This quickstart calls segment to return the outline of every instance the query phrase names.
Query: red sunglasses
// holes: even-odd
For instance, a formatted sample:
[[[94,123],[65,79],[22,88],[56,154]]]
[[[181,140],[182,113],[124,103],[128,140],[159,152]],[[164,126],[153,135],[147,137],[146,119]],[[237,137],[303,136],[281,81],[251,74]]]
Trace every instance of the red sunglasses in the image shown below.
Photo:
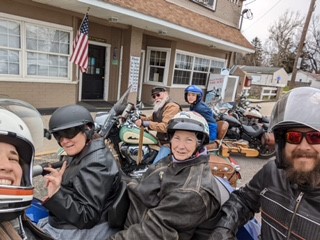
[[[153,94],[152,97],[154,100],[156,97],[160,97],[162,95],[159,93],[155,94]]]
[[[311,144],[320,144],[320,132],[314,131],[308,132],[290,131],[286,133],[286,142],[287,142],[291,144],[300,144],[303,138],[304,137],[305,137],[308,143]]]

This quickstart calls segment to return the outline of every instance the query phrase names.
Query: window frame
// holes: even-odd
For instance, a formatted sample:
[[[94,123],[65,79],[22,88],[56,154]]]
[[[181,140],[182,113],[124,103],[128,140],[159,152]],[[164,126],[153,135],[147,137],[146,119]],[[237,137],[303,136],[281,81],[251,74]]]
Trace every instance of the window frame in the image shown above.
[[[160,84],[164,86],[167,86],[168,82],[168,78],[170,62],[171,50],[170,48],[157,47],[153,47],[149,46],[148,48],[147,46],[146,63],[144,82],[145,83],[152,85],[158,85]],[[163,81],[164,82],[159,82],[151,81],[149,80],[150,68],[151,67],[153,67],[150,64],[151,51],[155,51],[166,52],[166,60],[164,68]]]
[[[69,26],[61,25],[53,23],[32,19],[9,14],[4,13],[0,13],[0,19],[6,21],[10,21],[19,23],[20,29],[20,35],[19,70],[19,75],[9,74],[0,74],[0,81],[16,82],[14,81],[23,82],[56,83],[72,83],[72,64],[69,60],[72,52],[73,34],[73,28]],[[33,25],[37,27],[42,27],[46,29],[52,29],[68,33],[69,35],[68,54],[52,53],[52,55],[61,56],[67,56],[67,77],[44,76],[40,75],[28,75],[27,71],[28,61],[27,56],[28,52],[44,54],[51,54],[50,52],[46,52],[34,50],[27,49],[27,25]],[[5,48],[0,47],[4,50]]]
[[[217,0],[213,0],[213,3],[211,4],[205,3],[205,0],[189,0],[192,2],[212,11],[216,11]]]
[[[190,85],[192,85],[192,81],[193,73],[196,72],[200,72],[202,71],[194,70],[195,59],[198,58],[207,59],[210,61],[207,73],[207,78],[205,84],[206,85],[198,85],[202,88],[206,88],[208,81],[209,73],[210,75],[211,71],[212,61],[215,61],[223,63],[223,67],[221,69],[225,68],[227,63],[227,60],[222,58],[214,57],[206,55],[199,54],[182,50],[178,50],[177,48],[175,55],[173,66],[172,81],[172,86],[180,88],[178,87],[184,88]],[[193,58],[192,63],[191,70],[186,70],[191,72],[188,84],[179,84],[174,82],[174,79],[176,67],[177,54],[180,54],[190,56]],[[183,69],[179,69],[177,70],[181,70]]]

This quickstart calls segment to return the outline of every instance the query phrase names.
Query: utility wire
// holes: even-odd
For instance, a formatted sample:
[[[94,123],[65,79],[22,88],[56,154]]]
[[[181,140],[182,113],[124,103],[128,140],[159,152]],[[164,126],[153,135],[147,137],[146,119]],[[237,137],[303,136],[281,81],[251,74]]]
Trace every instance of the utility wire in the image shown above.
[[[254,0],[250,2],[245,4],[245,6],[246,6],[256,1],[257,0]]]
[[[275,7],[283,0],[280,0],[274,4],[268,11],[267,9],[267,12],[260,17],[245,29],[241,32],[243,32],[247,31],[249,29],[255,24],[258,22],[265,16]],[[251,2],[247,4],[253,3]]]

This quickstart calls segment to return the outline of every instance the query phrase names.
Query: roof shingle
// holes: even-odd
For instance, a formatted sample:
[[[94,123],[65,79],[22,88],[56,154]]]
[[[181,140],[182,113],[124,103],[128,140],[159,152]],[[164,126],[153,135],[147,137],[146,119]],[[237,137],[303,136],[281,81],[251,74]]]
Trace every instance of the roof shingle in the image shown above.
[[[172,3],[168,2],[164,0],[136,0],[132,1],[124,0],[105,0],[105,2],[119,6],[125,8],[150,16],[193,30],[216,38],[222,40],[250,49],[254,49],[253,47],[243,35],[241,34],[239,29],[232,27],[213,19],[206,17]]]

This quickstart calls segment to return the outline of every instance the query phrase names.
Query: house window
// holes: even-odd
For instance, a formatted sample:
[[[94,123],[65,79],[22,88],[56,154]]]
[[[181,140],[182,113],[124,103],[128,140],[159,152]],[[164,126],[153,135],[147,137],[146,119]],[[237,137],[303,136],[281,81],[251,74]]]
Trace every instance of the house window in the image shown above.
[[[20,67],[21,49],[21,45],[20,24],[17,22],[0,19],[0,74],[11,75],[20,75]]]
[[[149,82],[156,83],[161,83],[165,85],[166,85],[168,72],[167,71],[169,67],[169,63],[170,51],[169,49],[155,48],[148,48],[147,51],[147,74],[146,74],[148,83]]]
[[[191,1],[196,3],[200,5],[209,9],[214,10],[216,9],[216,4],[217,0],[191,0]]]
[[[20,77],[39,81],[66,80],[70,80],[70,69],[71,65],[68,60],[70,54],[71,28],[33,20],[7,15],[0,14],[0,77]]]
[[[27,61],[27,75],[31,75],[53,77],[59,77],[68,78],[68,60],[69,52],[70,34],[67,32],[42,26],[39,26],[30,24],[26,24],[26,39]]]
[[[225,66],[225,65],[224,61],[211,60],[210,71],[210,73],[219,74],[221,73],[221,71]]]
[[[173,84],[189,85],[194,84],[192,85],[206,86],[207,80],[210,73],[220,73],[226,62],[222,59],[218,60],[208,57],[200,56],[190,53],[177,52],[176,55],[174,74]]]

